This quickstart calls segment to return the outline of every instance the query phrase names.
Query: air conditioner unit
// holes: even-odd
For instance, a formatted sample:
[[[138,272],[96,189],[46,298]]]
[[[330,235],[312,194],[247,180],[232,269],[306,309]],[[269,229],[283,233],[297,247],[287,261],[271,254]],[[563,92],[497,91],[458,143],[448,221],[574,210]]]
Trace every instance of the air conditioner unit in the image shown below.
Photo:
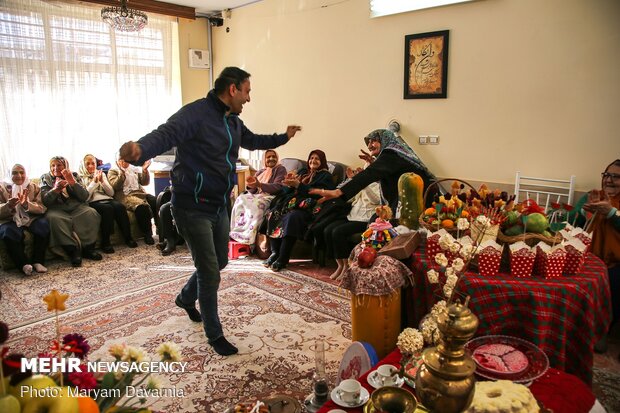
[[[193,49],[189,49],[189,68],[207,69],[210,67],[209,60],[209,50]]]

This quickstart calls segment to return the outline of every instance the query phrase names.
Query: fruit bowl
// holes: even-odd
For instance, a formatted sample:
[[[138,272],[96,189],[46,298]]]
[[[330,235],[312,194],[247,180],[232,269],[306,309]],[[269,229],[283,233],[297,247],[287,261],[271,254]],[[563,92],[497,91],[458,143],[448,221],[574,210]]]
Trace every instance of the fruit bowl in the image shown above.
[[[533,343],[516,337],[501,335],[489,335],[473,339],[466,343],[465,349],[473,355],[477,349],[483,346],[491,344],[503,344],[509,346],[522,353],[527,359],[528,363],[526,367],[521,370],[514,372],[500,372],[481,366],[477,361],[476,366],[476,374],[484,378],[492,380],[510,380],[517,383],[528,383],[542,376],[549,369],[549,361],[547,355]]]

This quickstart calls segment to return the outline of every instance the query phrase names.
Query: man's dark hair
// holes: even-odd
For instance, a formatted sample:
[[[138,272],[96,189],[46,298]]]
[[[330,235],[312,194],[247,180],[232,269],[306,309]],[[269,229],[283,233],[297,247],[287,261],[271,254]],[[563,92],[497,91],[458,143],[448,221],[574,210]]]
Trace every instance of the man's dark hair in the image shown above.
[[[237,67],[227,67],[223,69],[219,76],[216,80],[214,86],[214,90],[217,95],[219,95],[226,91],[231,84],[233,84],[239,89],[241,88],[241,84],[251,76],[249,73]]]

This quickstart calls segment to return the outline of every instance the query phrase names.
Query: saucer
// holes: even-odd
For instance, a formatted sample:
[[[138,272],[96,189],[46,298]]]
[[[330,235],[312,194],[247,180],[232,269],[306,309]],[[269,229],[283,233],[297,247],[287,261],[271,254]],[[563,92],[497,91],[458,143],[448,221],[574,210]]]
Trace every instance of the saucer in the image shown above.
[[[395,382],[390,384],[382,384],[381,380],[377,371],[374,371],[367,376],[367,381],[370,385],[376,389],[387,386],[398,387],[402,387],[405,381],[403,377],[395,377],[397,378]]]
[[[331,399],[338,405],[342,407],[351,408],[359,407],[365,404],[370,398],[370,394],[366,388],[362,387],[360,393],[360,399],[358,403],[349,404],[343,401],[340,397],[337,392],[338,388],[337,387],[332,390],[331,395]]]

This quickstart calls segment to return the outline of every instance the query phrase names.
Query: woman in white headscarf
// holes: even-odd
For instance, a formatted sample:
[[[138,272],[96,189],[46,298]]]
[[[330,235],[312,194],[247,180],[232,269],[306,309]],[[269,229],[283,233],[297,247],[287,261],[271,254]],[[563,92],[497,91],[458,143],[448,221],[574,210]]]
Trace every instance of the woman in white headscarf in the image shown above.
[[[265,213],[274,195],[282,189],[282,182],[286,175],[286,169],[283,165],[279,164],[279,158],[277,152],[273,150],[267,150],[264,155],[263,161],[264,167],[257,172],[255,176],[251,176],[246,179],[246,184],[247,192],[238,196],[233,207],[231,215],[231,221],[230,237],[236,241],[243,244],[254,244],[257,232],[264,218]]]
[[[117,158],[117,165],[118,169],[113,169],[108,172],[108,179],[115,192],[115,198],[124,205],[126,209],[135,213],[137,223],[144,236],[144,240],[146,244],[151,245],[155,243],[152,232],[152,226],[151,219],[154,219],[156,227],[159,227],[158,218],[158,211],[156,207],[156,198],[144,190],[143,186],[149,184],[150,180],[150,175],[148,168],[152,162],[148,161],[143,164],[141,170],[137,171],[135,167],[131,165],[121,158]]]
[[[0,240],[4,240],[9,255],[17,267],[26,275],[30,275],[35,271],[41,273],[48,272],[44,265],[50,230],[48,222],[43,215],[46,209],[41,200],[41,191],[39,187],[30,181],[27,177],[25,169],[21,164],[15,164],[11,170],[11,184],[4,183],[0,184]],[[24,241],[25,230],[29,231],[34,238],[33,253],[32,259],[25,256]]]
[[[79,169],[79,174],[89,194],[88,202],[90,206],[96,210],[101,217],[101,222],[100,226],[101,234],[101,250],[105,253],[114,253],[114,249],[111,244],[110,239],[114,229],[114,221],[118,224],[120,230],[127,245],[132,248],[137,247],[137,243],[133,240],[130,230],[130,223],[125,206],[113,198],[114,194],[114,190],[109,182],[105,173],[101,170],[97,170],[97,160],[94,155],[87,154],[83,159]]]

